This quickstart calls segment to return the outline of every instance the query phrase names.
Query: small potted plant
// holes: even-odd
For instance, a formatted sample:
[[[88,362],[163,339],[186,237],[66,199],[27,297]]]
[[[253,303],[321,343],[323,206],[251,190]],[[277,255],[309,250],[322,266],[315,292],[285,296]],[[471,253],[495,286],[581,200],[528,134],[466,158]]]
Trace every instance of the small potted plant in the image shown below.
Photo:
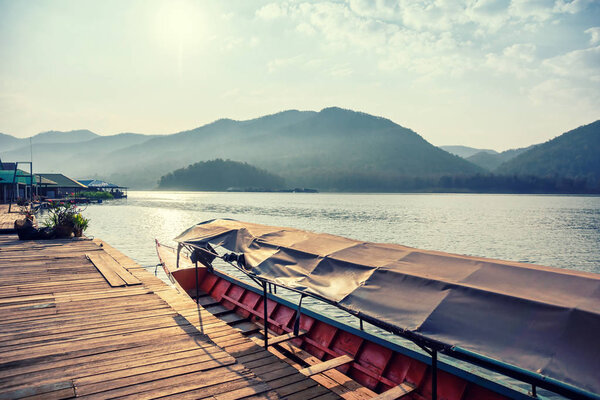
[[[87,228],[88,227],[89,219],[84,218],[82,214],[78,213],[73,216],[73,227],[74,225],[73,233],[75,237],[80,237],[84,234],[83,233]]]
[[[88,226],[89,220],[84,217],[74,203],[70,202],[52,202],[48,210],[48,217],[45,222],[45,225],[53,229],[55,238],[69,238],[74,235],[80,237]]]
[[[33,238],[37,232],[34,220],[34,216],[28,203],[22,200],[23,199],[18,199],[17,204],[20,208],[19,213],[25,218],[16,220],[15,219],[14,226],[16,230],[20,240],[25,240]]]

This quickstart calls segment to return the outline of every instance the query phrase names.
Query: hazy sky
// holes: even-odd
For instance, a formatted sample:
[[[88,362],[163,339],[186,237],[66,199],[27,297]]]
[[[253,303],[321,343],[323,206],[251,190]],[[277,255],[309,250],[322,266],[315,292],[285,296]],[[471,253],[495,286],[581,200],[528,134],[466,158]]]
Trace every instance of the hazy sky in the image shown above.
[[[383,116],[414,130],[435,145],[458,144],[501,150],[545,141],[561,133],[600,118],[600,0],[513,0],[279,1],[198,1],[194,0],[30,1],[0,1],[0,132],[22,137],[48,130],[88,129],[103,135],[123,132],[170,133],[191,129],[220,118],[247,119],[288,109],[317,110],[333,105]]]

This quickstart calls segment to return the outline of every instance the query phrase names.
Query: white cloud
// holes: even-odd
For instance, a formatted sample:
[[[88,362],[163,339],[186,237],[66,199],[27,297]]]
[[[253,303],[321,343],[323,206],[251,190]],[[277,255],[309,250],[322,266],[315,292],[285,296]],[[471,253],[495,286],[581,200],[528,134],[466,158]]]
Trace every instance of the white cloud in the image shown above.
[[[297,25],[296,30],[301,33],[311,36],[315,34],[316,32],[315,28],[311,25],[307,23],[302,22]]]
[[[451,30],[455,25],[459,25],[468,22],[468,18],[466,14],[467,6],[459,2],[450,0],[439,0],[434,2],[424,1],[401,0],[400,11],[403,24],[407,27],[417,30],[432,30],[437,32]]]
[[[267,20],[271,20],[283,17],[287,14],[287,8],[284,4],[274,3],[269,3],[256,11],[256,16],[262,19]]]
[[[592,45],[595,45],[600,43],[600,27],[593,27],[586,30],[584,32],[590,35],[590,42],[588,42]]]
[[[577,109],[581,112],[592,112],[596,114],[600,105],[600,94],[597,88],[576,86],[568,79],[554,78],[544,81],[532,88],[529,93],[529,97],[533,104],[540,106],[547,106],[549,105],[561,107],[564,109]]]
[[[347,0],[350,8],[355,14],[364,17],[380,19],[386,20],[390,20],[398,18],[398,13],[399,5],[397,1],[391,0]]]
[[[532,19],[538,21],[544,21],[550,18],[554,14],[555,8],[554,0],[512,0],[510,7],[510,13],[514,16],[520,19]]]
[[[267,63],[267,69],[269,73],[273,73],[283,68],[288,68],[288,67],[297,65],[301,63],[303,59],[302,55],[286,58],[279,58],[272,60]]]
[[[329,74],[333,77],[348,77],[352,75],[354,71],[353,70],[351,66],[347,65],[338,65],[340,66],[335,66],[329,69]]]
[[[536,46],[532,44],[517,44],[504,48],[501,54],[490,53],[486,55],[486,66],[499,73],[507,73],[515,76],[518,78],[525,78],[535,73],[537,67]]]
[[[509,18],[508,9],[511,0],[480,0],[466,10],[466,14],[469,18],[469,20],[475,23],[479,26],[479,32],[484,32],[488,31],[492,32],[496,31],[506,24]]]
[[[543,62],[544,66],[548,67],[550,71],[559,76],[564,77],[579,78],[595,82],[600,83],[600,46],[585,49],[572,51],[565,54],[548,59]]]
[[[592,4],[594,0],[557,0],[555,5],[555,9],[557,12],[564,13],[574,14],[579,13],[586,9],[588,5]]]

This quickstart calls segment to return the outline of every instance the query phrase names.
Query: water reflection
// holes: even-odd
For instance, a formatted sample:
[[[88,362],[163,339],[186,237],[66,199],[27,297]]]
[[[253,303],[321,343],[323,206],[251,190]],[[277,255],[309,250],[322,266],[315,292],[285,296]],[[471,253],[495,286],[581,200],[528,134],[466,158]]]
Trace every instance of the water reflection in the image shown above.
[[[153,238],[169,242],[182,231],[195,223],[214,218],[228,217],[251,222],[292,227],[341,235],[361,240],[396,243],[419,248],[508,260],[528,262],[564,268],[600,272],[600,197],[451,194],[349,194],[158,192],[129,192],[130,198],[88,206],[84,214],[92,219],[88,233],[101,237],[143,264],[155,264]]]

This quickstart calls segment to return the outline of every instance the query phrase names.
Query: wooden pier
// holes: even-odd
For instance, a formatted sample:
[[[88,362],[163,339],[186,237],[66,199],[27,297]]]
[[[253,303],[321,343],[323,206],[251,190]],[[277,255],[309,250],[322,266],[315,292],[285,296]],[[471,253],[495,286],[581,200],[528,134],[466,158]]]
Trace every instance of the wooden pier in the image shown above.
[[[23,218],[23,216],[17,211],[20,207],[14,205],[10,214],[8,211],[10,206],[6,204],[0,204],[0,233],[7,233],[14,232],[14,224],[15,220]]]
[[[236,330],[184,294],[169,286],[139,265],[101,240],[80,239],[43,241],[19,241],[15,233],[0,234],[0,399],[57,399],[79,397],[88,399],[133,398],[237,399],[241,398],[266,399],[284,398],[325,400],[339,398],[331,384],[325,386],[306,376],[271,352],[266,351],[243,332],[243,325]],[[13,223],[18,214],[8,214],[0,208],[0,229]]]

